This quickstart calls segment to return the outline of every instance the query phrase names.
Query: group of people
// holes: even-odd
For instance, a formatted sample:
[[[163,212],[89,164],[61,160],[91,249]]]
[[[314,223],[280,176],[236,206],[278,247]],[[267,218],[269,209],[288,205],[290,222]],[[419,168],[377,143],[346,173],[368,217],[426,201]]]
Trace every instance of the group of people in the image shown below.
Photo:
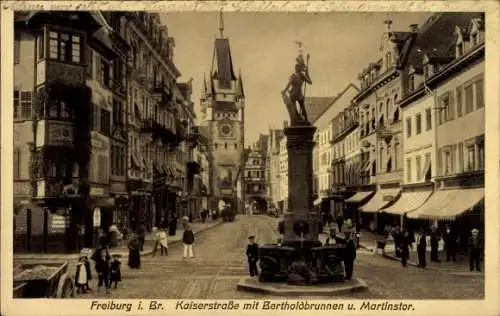
[[[94,250],[92,254],[90,249],[82,249],[77,266],[75,278],[75,282],[77,293],[85,293],[91,290],[89,283],[92,278],[90,260],[94,261],[95,265],[95,270],[98,276],[98,292],[104,286],[106,293],[109,293],[111,287],[114,283],[114,288],[117,288],[118,282],[121,282],[121,263],[119,260],[120,255],[111,255],[109,249],[108,243],[105,237],[100,237],[99,246]]]
[[[444,243],[444,247],[446,255],[446,261],[451,261],[455,262],[458,248],[458,237],[456,233],[450,225],[446,225],[445,230],[441,236],[435,226],[431,227],[430,234],[422,229],[416,241],[414,233],[407,230],[401,230],[398,225],[391,233],[396,249],[396,255],[401,261],[402,266],[406,268],[410,254],[410,250],[415,240],[417,244],[416,248],[418,260],[418,267],[422,268],[426,268],[427,264],[427,239],[429,236],[430,248],[430,261],[438,263],[442,261],[439,258],[439,243],[442,239]],[[475,228],[471,230],[471,234],[468,239],[469,265],[470,272],[474,270],[480,271],[480,260],[482,253],[482,243],[479,237],[479,230]]]

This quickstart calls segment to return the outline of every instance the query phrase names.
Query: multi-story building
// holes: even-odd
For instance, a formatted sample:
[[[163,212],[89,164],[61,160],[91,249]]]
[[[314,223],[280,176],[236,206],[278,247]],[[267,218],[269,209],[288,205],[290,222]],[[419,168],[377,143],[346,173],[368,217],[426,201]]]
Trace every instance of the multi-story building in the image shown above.
[[[258,211],[262,212],[267,209],[267,199],[266,176],[265,153],[262,149],[261,142],[258,141],[248,148],[248,155],[245,166],[244,173],[245,192],[246,204]]]
[[[331,99],[322,113],[311,122],[317,129],[315,133],[317,140],[315,148],[313,150],[313,170],[314,178],[318,179],[317,183],[318,195],[313,204],[319,206],[321,213],[326,214],[333,213],[336,208],[332,193],[332,176],[331,163],[335,145],[331,144],[333,129],[333,120],[335,116],[351,103],[352,98],[360,91],[353,84],[349,84],[335,97]],[[343,204],[343,199],[338,202]],[[331,214],[335,216],[340,214]]]
[[[382,230],[387,223],[379,211],[395,201],[399,195],[403,170],[402,131],[401,115],[398,103],[401,96],[401,84],[399,74],[396,66],[405,51],[405,45],[413,40],[417,32],[417,25],[410,25],[410,32],[395,32],[391,30],[391,20],[384,21],[388,29],[384,32],[380,52],[380,58],[362,71],[359,76],[361,87],[360,93],[354,98],[354,102],[359,106],[360,132],[361,146],[369,152],[369,166],[365,172],[370,172],[370,184],[376,184],[376,193],[367,202],[359,208],[363,213],[362,219],[364,224],[369,224],[372,229]]]
[[[267,163],[266,167],[267,175],[267,187],[268,203],[269,207],[273,207],[278,208],[278,201],[280,201],[280,154],[280,143],[284,136],[282,129],[270,129],[269,132],[267,151]]]
[[[186,168],[186,142],[190,124],[190,101],[185,88],[176,81],[180,74],[173,61],[174,39],[168,36],[168,30],[161,22],[157,13],[135,12],[126,14],[122,22],[126,24],[125,33],[127,42],[130,47],[127,63],[127,75],[130,80],[128,87],[128,136],[129,140],[128,163],[128,189],[130,196],[130,213],[131,227],[136,228],[141,221],[149,228],[155,225],[170,212],[177,212],[178,196],[187,197]]]
[[[210,134],[206,126],[197,126],[200,135],[199,146],[199,154],[201,159],[200,168],[200,182],[201,204],[201,210],[210,210],[211,203],[212,189],[210,185],[212,181],[212,156],[210,145]]]
[[[453,221],[460,234],[463,246],[471,228],[482,228],[484,224],[484,135],[485,129],[484,68],[484,54],[485,50],[484,35],[484,15],[479,13],[445,13],[433,15],[426,23],[413,45],[406,62],[401,65],[404,81],[404,97],[400,103],[403,110],[405,140],[404,144],[405,160],[405,180],[409,185],[434,181],[434,190],[427,188],[425,195],[409,207],[394,207],[394,212],[407,215],[409,219],[427,220],[431,226]],[[431,40],[436,34],[440,34],[439,44]]]
[[[287,211],[288,205],[288,160],[287,143],[287,139],[284,135],[279,142],[279,185],[279,191],[278,208],[282,213]],[[283,130],[288,127],[288,121],[283,121]]]
[[[112,207],[114,202],[110,197],[110,137],[113,131],[112,118],[114,90],[110,70],[90,57],[111,62],[122,54],[123,50],[116,47],[121,41],[120,36],[114,32],[100,12],[58,12],[33,11],[15,13],[14,83],[14,195],[16,216],[16,234],[25,234],[29,242],[23,248],[33,251],[45,250],[66,239],[67,250],[93,245],[93,227],[102,225],[102,221],[93,221],[93,210],[100,207]],[[47,237],[38,245],[35,235]],[[124,83],[123,77],[118,77],[116,86]],[[99,120],[93,113],[99,112]],[[55,236],[62,233],[66,238]]]
[[[209,77],[204,79],[204,84],[201,97],[202,125],[207,126],[210,132],[211,145],[213,158],[214,176],[213,181],[214,195],[235,207],[242,208],[242,203],[237,195],[236,187],[245,188],[237,183],[241,181],[241,176],[244,166],[244,125],[245,119],[244,115],[245,99],[241,74],[237,77],[234,70],[229,41],[223,34],[224,28],[221,15],[220,22],[220,35],[215,39],[213,59]],[[212,206],[217,209],[217,204]],[[244,200],[244,196],[240,197]]]

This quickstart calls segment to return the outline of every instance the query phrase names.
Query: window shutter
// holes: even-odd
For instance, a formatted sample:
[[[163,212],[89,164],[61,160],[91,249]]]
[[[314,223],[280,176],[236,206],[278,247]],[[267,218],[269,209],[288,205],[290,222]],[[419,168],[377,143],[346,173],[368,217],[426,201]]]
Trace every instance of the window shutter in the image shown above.
[[[464,149],[463,142],[460,142],[458,145],[458,150],[457,148],[458,154],[458,167],[457,172],[462,173],[464,170]]]
[[[451,166],[452,164],[451,173],[453,174],[457,173],[458,168],[457,165],[457,144],[453,144],[451,147],[451,155],[450,153],[451,161]]]
[[[14,173],[14,179],[19,179],[20,177],[20,149],[15,147],[13,155]]]
[[[443,152],[441,147],[437,152],[437,168],[436,172],[438,176],[440,176],[442,175],[443,165],[442,166],[443,158],[442,159]]]
[[[454,97],[454,93],[449,92],[451,93],[447,94],[449,95],[449,105],[448,116],[448,120],[453,120],[455,117],[455,110]]]

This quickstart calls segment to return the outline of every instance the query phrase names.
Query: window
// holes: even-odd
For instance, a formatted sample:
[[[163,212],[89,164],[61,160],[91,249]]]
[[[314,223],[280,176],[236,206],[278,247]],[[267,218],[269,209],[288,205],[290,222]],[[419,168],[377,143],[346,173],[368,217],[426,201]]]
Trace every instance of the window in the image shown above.
[[[393,169],[396,170],[397,170],[399,165],[398,164],[399,161],[398,160],[400,148],[400,144],[397,142],[395,143],[394,144],[394,156]]]
[[[409,91],[411,92],[415,90],[415,78],[413,74],[409,76]]]
[[[20,63],[20,49],[21,39],[21,35],[19,31],[15,31],[14,36],[14,64],[16,64]]]
[[[13,116],[14,120],[31,120],[32,95],[32,91],[14,91],[14,111]]]
[[[474,170],[475,162],[475,150],[474,145],[471,145],[467,146],[467,171],[472,171]]]
[[[37,37],[38,56],[38,59],[42,59],[45,58],[45,41],[44,34],[42,33],[40,33]]]
[[[224,143],[224,148],[227,149],[228,148],[227,143]]]
[[[100,62],[101,78],[101,82],[105,87],[110,88],[111,86],[110,70],[110,66],[108,62],[103,59],[102,58]]]
[[[100,125],[99,132],[104,135],[108,136],[110,133],[111,128],[110,127],[110,112],[106,110],[101,108],[100,111]]]
[[[97,180],[102,183],[105,183],[109,181],[108,168],[108,160],[106,155],[99,155],[98,158],[98,169]]]
[[[420,134],[422,130],[422,117],[420,113],[419,112],[416,116],[416,135]]]
[[[412,129],[411,118],[407,118],[406,121],[406,130],[407,138],[411,137]]]
[[[431,153],[426,153],[425,155],[424,166],[425,170],[423,170],[422,175],[423,176],[425,181],[430,181],[431,179]]]
[[[447,150],[445,151],[444,152],[444,175],[448,175],[452,174],[453,170],[452,157],[451,151]]]
[[[445,93],[445,94],[441,96],[440,101],[440,105],[439,114],[438,119],[439,117],[439,124],[441,124],[445,123],[448,119],[448,115],[450,104],[450,98],[449,93]]]
[[[464,53],[464,43],[462,42],[458,44],[457,45],[456,49],[457,57],[458,57],[462,56]]]
[[[457,153],[458,155],[458,163],[457,172],[463,172],[464,170],[464,146],[463,142],[462,142],[458,143]]]
[[[426,131],[428,131],[432,129],[432,112],[431,108],[427,108],[425,111],[426,117]]]
[[[123,123],[123,119],[124,115],[123,114],[123,103],[117,100],[113,100],[113,124],[122,125]]]
[[[89,78],[93,78],[93,50],[90,48],[88,48],[88,52],[87,57],[88,55],[87,66],[87,75]]]
[[[482,78],[475,82],[475,91],[476,103],[476,107],[477,109],[485,107],[484,106],[484,82]]]
[[[473,111],[474,106],[473,103],[474,102],[473,95],[473,88],[472,83],[464,88],[465,100],[465,114],[467,114]]]
[[[412,174],[411,169],[412,167],[411,158],[407,158],[406,161],[406,171],[407,181],[409,184],[412,180]]]
[[[82,49],[81,40],[81,36],[77,35],[74,35],[70,33],[56,32],[51,31],[49,34],[49,55],[51,59],[55,59],[64,62],[68,62],[81,63],[81,55]]]
[[[457,118],[462,116],[462,87],[458,87],[456,90],[456,110]]]
[[[484,143],[479,143],[478,145],[477,143],[478,155],[478,164],[477,169],[480,170],[484,170],[485,168],[485,156]]]
[[[421,182],[422,174],[421,157],[422,156],[417,156],[415,160],[416,164],[416,180]]]
[[[15,180],[20,179],[20,165],[21,167],[20,156],[21,158],[20,149],[18,148],[14,148],[13,157],[13,165],[14,169],[13,172],[13,176]]]
[[[234,145],[235,150],[236,149],[238,148],[238,144],[236,142]]]

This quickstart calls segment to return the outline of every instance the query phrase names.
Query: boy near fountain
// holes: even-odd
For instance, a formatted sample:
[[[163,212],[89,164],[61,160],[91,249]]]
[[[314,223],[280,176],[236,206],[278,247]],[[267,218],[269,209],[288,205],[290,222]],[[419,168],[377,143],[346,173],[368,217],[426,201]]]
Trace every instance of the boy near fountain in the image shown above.
[[[248,244],[246,252],[247,257],[249,266],[249,272],[251,277],[257,276],[258,274],[257,264],[259,252],[259,248],[257,244],[255,242],[255,237],[253,236],[249,236],[248,238],[250,243]]]

